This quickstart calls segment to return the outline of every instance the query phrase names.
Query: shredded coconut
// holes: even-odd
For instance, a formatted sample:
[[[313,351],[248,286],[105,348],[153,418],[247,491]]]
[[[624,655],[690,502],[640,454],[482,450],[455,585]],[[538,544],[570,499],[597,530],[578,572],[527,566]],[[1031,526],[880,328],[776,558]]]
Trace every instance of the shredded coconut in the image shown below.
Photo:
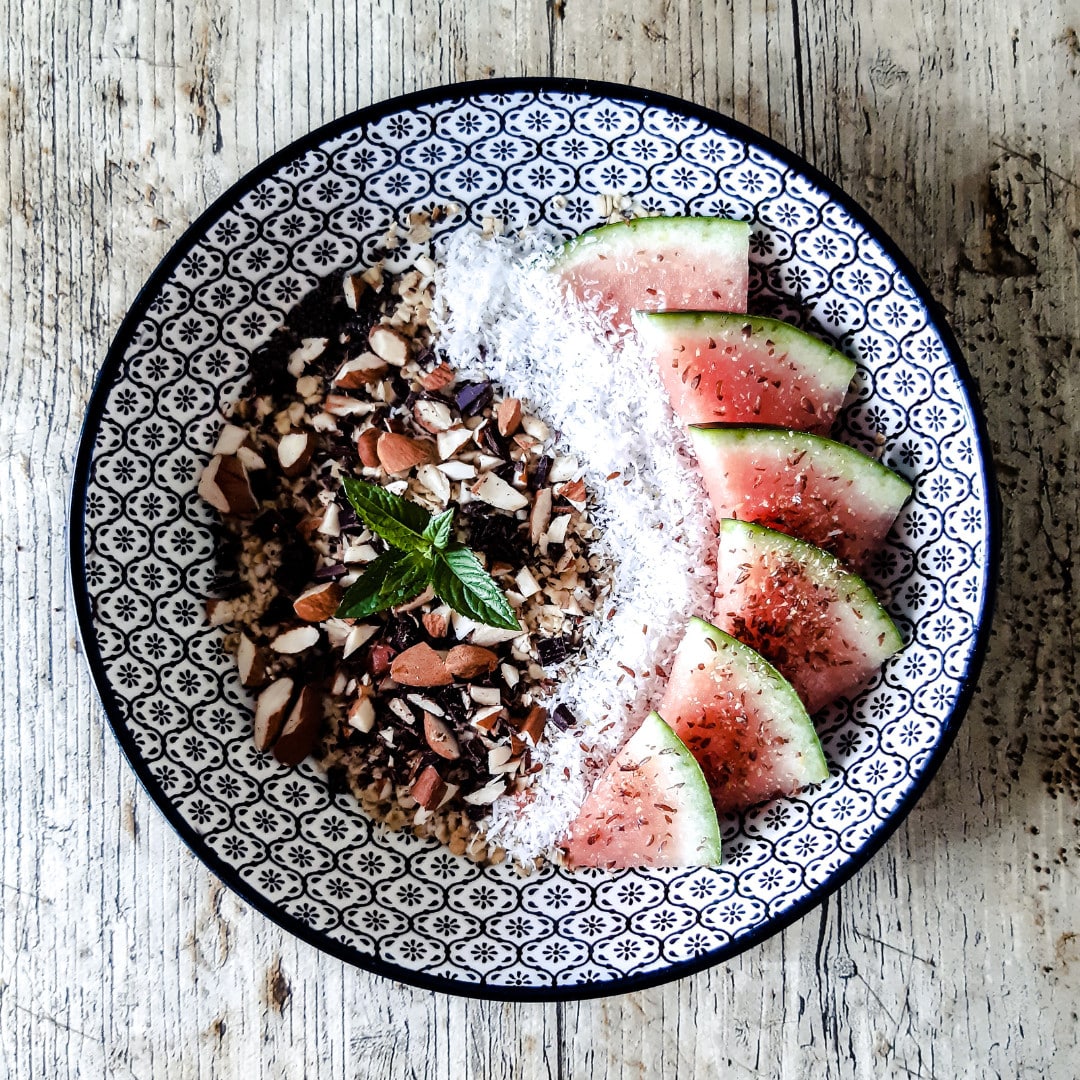
[[[555,449],[578,459],[585,481],[598,500],[593,518],[603,531],[598,553],[615,567],[611,594],[585,631],[585,661],[567,672],[544,703],[551,710],[565,703],[578,723],[564,732],[550,722],[537,755],[545,766],[519,801],[501,800],[494,805],[488,835],[523,863],[549,853],[561,839],[597,775],[662,696],[668,666],[690,616],[709,613],[715,577],[715,542],[711,515],[684,431],[674,419],[654,363],[640,353],[632,339],[606,345],[599,320],[567,302],[557,278],[541,266],[539,257],[559,241],[544,232],[509,238],[458,229],[441,243],[434,318],[439,348],[453,367],[467,377],[489,377],[527,403],[553,428]]]

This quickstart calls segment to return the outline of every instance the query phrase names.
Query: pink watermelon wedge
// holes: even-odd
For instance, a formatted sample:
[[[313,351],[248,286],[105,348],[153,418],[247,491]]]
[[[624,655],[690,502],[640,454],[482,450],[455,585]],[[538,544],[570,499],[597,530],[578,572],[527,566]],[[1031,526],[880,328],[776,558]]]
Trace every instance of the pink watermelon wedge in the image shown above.
[[[606,769],[583,804],[562,845],[569,868],[596,867],[612,870],[639,867],[718,865],[721,855],[719,825],[703,772],[689,751],[656,712],[651,713]]]
[[[610,323],[619,334],[629,330],[632,312],[687,309],[745,311],[747,297],[749,224],[715,217],[643,217],[595,228],[568,242],[555,256],[553,267],[577,298],[598,311],[610,312]]]
[[[865,568],[870,554],[880,546],[911,491],[911,485],[898,474],[854,448],[809,433],[758,427],[690,427],[689,432],[717,519],[735,518],[764,525],[812,543],[834,554],[860,572]]]
[[[898,630],[863,580],[845,569],[835,557],[810,544],[762,526],[727,518],[720,522],[718,576],[713,623],[762,655],[789,680],[811,714],[865,682],[903,643]]]
[[[701,765],[718,812],[739,811],[779,795],[790,795],[828,778],[828,767],[810,717],[792,686],[760,654],[702,619],[692,618],[676,653],[660,712]]]
[[[778,320],[729,312],[671,311],[635,315],[634,323],[646,351],[655,358],[676,415],[687,424],[742,423],[778,426],[828,434],[855,372],[854,362],[822,341]]]

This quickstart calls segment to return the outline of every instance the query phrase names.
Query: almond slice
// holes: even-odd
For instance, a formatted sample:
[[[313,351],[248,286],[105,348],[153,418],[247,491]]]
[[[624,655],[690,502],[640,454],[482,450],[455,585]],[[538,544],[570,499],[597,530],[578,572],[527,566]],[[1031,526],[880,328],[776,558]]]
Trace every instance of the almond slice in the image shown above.
[[[384,432],[379,437],[376,446],[377,453],[380,465],[390,474],[396,474],[408,472],[417,465],[430,462],[432,455],[429,444],[396,433]]]
[[[336,612],[342,597],[342,588],[335,582],[331,581],[313,587],[304,592],[294,601],[293,608],[298,617],[309,623],[317,623],[329,618]]]
[[[449,685],[453,678],[444,661],[435,650],[425,643],[419,643],[400,653],[393,660],[391,666],[391,677],[401,685],[426,687],[431,686]]]
[[[304,760],[312,750],[318,737],[323,711],[322,693],[317,687],[309,684],[302,689],[273,748],[274,755],[283,765],[294,766]]]
[[[280,734],[293,696],[294,681],[286,676],[273,682],[263,690],[257,699],[254,716],[254,741],[257,749],[264,752],[270,749]]]

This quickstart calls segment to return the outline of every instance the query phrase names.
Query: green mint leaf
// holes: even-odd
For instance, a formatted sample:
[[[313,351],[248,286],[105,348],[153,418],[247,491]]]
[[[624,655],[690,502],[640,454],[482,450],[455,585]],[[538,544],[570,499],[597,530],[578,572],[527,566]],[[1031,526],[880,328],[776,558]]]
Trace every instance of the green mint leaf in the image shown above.
[[[340,618],[362,618],[410,601],[428,586],[431,573],[431,562],[427,555],[391,550],[379,556],[369,564],[362,575],[345,593],[335,615]]]
[[[436,551],[445,550],[450,540],[454,509],[451,508],[431,519],[423,533],[423,537],[428,540]]]
[[[482,567],[474,554],[465,545],[455,544],[436,552],[433,559],[430,582],[439,598],[461,614],[483,624],[507,630],[518,630],[522,629],[506,597],[495,582]]]
[[[394,494],[379,486],[353,478],[344,478],[343,485],[349,501],[365,525],[392,546],[406,552],[426,554],[430,551],[430,542],[423,535],[431,520],[430,514],[417,504]]]

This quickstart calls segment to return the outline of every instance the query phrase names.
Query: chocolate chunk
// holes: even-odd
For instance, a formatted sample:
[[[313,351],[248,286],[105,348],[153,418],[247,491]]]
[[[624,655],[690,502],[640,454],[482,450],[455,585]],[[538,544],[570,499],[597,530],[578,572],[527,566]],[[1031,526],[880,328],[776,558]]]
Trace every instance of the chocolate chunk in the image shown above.
[[[570,638],[565,636],[541,639],[537,643],[537,651],[540,662],[545,667],[559,664],[569,657],[572,651],[572,643]]]
[[[528,479],[528,485],[530,489],[535,491],[546,486],[550,472],[554,460],[549,456],[545,455],[540,458],[535,468]]]
[[[478,416],[491,402],[493,398],[493,389],[489,381],[464,384],[457,392],[455,396],[455,402],[463,417]]]
[[[400,653],[413,646],[423,641],[425,635],[422,627],[418,620],[411,614],[406,613],[398,616],[391,616],[386,629],[385,640],[389,643],[396,653]]]
[[[252,522],[250,527],[253,534],[264,541],[286,535],[288,531],[288,527],[284,518],[279,511],[272,509],[263,512]]]
[[[280,589],[294,598],[302,592],[311,579],[315,566],[315,555],[311,548],[302,540],[294,540],[284,546],[281,557],[281,564],[274,573],[273,579]]]
[[[333,765],[327,771],[327,788],[331,798],[335,797],[342,794],[348,794],[350,790],[347,770],[343,766],[337,765]]]
[[[344,576],[347,572],[346,566],[342,563],[335,563],[331,565],[320,567],[314,572],[314,580],[318,582],[332,581]]]
[[[564,731],[576,724],[576,719],[570,709],[564,704],[559,704],[551,714],[550,719],[559,729]]]

